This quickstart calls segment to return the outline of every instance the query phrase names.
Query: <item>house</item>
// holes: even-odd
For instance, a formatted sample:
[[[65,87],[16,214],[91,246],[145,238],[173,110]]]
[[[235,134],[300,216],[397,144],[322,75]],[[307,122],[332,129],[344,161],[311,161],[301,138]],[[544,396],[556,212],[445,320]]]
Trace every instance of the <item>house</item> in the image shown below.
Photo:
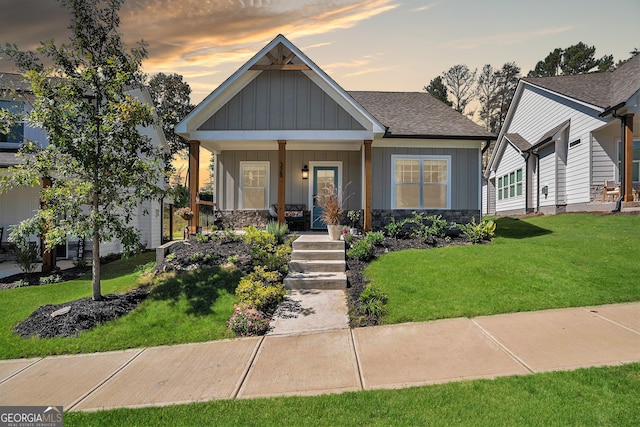
[[[190,141],[190,188],[197,188],[200,149],[210,150],[216,157],[216,205],[223,218],[232,220],[235,226],[267,221],[270,209],[277,212],[279,221],[284,222],[288,205],[295,205],[309,216],[307,229],[327,228],[319,219],[320,209],[314,206],[314,196],[328,183],[344,189],[344,207],[348,210],[362,210],[365,230],[380,229],[394,217],[407,217],[417,210],[440,215],[452,221],[464,222],[480,218],[481,200],[481,151],[494,137],[472,121],[425,93],[377,92],[347,92],[283,35],[278,35],[209,95],[176,127],[176,133]],[[198,199],[196,191],[191,191],[191,206],[196,214],[191,221],[191,232],[198,224]]]
[[[40,187],[20,187],[0,194],[0,226],[4,231],[2,235],[2,245],[6,244],[10,229],[23,220],[32,216],[40,204]],[[8,134],[0,133],[0,174],[8,173],[9,167],[17,165],[21,160],[16,154],[23,141],[31,141],[44,147],[49,143],[45,130],[20,124],[11,129]],[[152,249],[162,244],[162,207],[159,201],[146,201],[141,203],[136,214],[132,220],[133,225],[139,230],[141,241],[147,248]],[[29,84],[18,74],[0,72],[0,108],[9,109],[15,112],[28,111],[32,108]],[[69,240],[56,248],[56,256],[60,259],[75,259],[82,255],[86,256],[91,249],[91,241],[79,243],[77,236],[69,236]],[[167,146],[161,125],[155,124],[139,129],[141,133],[150,137],[156,146]],[[118,240],[101,243],[101,254],[122,253],[123,247]],[[137,88],[130,91],[132,95],[146,103],[152,104],[152,99],[146,88]],[[38,240],[38,236],[31,236],[34,241]]]
[[[622,194],[622,209],[638,200],[640,152],[640,57],[639,54],[612,72],[537,78],[524,78],[520,80],[484,175],[483,192],[484,198],[483,213],[504,215],[537,212],[549,214],[576,211],[610,211],[617,207],[614,203],[617,195]],[[605,191],[605,181],[610,188]]]

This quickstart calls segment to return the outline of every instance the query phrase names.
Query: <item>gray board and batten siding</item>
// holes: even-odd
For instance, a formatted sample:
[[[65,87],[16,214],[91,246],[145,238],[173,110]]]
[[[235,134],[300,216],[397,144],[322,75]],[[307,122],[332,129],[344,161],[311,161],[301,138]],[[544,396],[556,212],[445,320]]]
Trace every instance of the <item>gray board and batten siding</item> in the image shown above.
[[[332,161],[342,162],[342,181],[345,188],[345,209],[361,209],[361,184],[362,174],[361,169],[362,155],[360,151],[314,150],[286,150],[286,172],[287,182],[285,198],[287,204],[309,204],[309,179],[302,179],[301,168],[311,162]],[[277,203],[278,150],[230,150],[221,152],[218,156],[218,194],[222,196],[218,198],[219,209],[226,210],[239,209],[240,163],[254,161],[269,161],[270,170],[269,205]],[[309,140],[308,145],[313,146],[313,142]]]
[[[301,71],[263,71],[210,118],[200,126],[198,130],[356,130],[364,130],[363,126],[359,123],[335,101]]]
[[[391,175],[392,167],[391,163],[392,155],[446,155],[451,156],[451,198],[451,210],[480,210],[480,195],[479,191],[480,169],[479,150],[471,148],[431,148],[375,147],[375,141],[372,148],[373,190],[373,209],[391,209],[391,192],[392,179]]]

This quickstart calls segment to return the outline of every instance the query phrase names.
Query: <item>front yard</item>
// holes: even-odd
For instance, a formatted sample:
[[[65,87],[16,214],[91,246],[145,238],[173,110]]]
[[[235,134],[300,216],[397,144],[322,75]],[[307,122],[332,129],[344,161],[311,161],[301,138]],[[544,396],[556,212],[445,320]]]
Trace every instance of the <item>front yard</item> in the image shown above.
[[[382,255],[365,269],[365,275],[388,296],[387,315],[381,318],[382,324],[587,305],[640,301],[640,289],[637,285],[640,275],[640,216],[571,214],[523,219],[497,218],[497,235],[491,243],[453,246],[420,250],[412,249]],[[233,255],[208,252],[205,246],[192,245],[194,253],[183,255],[204,265],[208,259],[212,265],[178,273],[174,272],[152,277],[143,273],[150,270],[155,254],[150,253],[108,264],[103,269],[103,293],[125,292],[141,287],[150,290],[149,297],[129,314],[71,338],[22,338],[14,332],[14,327],[42,305],[63,303],[91,295],[90,277],[56,284],[0,290],[0,359],[115,350],[130,348],[215,340],[234,337],[227,325],[238,299],[235,291],[241,279],[251,268],[251,260],[235,249]]]

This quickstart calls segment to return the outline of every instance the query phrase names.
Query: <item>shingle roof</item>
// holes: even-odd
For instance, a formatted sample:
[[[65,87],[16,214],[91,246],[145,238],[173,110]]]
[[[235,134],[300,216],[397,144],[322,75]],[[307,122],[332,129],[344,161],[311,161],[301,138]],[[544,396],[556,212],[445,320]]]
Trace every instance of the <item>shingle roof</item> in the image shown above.
[[[520,135],[521,134],[515,133],[506,133],[506,138],[522,152],[526,151],[527,150],[533,146]]]
[[[350,95],[372,115],[388,128],[387,136],[432,137],[454,137],[484,139],[495,139],[495,135],[490,133],[480,126],[427,93],[419,92],[388,92],[366,91],[348,91]]]
[[[30,90],[30,86],[28,82],[19,74],[0,71],[0,89],[5,89],[21,91],[26,91]]]
[[[604,109],[627,101],[634,93],[640,89],[640,55],[636,55],[613,72],[605,72],[564,76],[533,78],[524,78],[521,80],[599,107]]]

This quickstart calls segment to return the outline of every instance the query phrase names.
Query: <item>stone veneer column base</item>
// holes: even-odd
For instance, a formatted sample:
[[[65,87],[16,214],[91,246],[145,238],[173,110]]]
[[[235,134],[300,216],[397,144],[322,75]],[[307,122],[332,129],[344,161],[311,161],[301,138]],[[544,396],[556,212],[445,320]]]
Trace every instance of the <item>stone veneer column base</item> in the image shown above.
[[[479,223],[481,216],[480,210],[387,210],[373,209],[373,230],[380,230],[390,223],[392,218],[399,221],[413,216],[413,212],[424,212],[425,215],[440,215],[449,222],[464,223],[469,223],[474,219]]]

